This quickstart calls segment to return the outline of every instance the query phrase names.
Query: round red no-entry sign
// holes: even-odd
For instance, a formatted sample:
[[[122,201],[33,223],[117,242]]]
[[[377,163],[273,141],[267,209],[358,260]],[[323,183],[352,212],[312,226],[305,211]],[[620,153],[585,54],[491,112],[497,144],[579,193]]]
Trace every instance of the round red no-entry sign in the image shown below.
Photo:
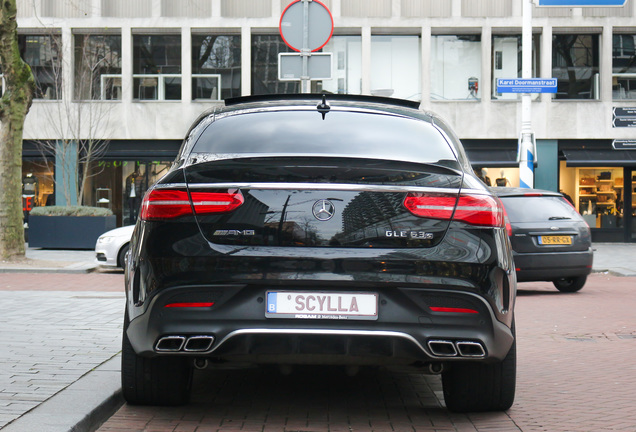
[[[328,42],[332,35],[334,26],[333,18],[329,10],[322,2],[315,0],[307,2],[300,0],[295,0],[286,7],[281,16],[279,27],[281,36],[286,45],[296,52],[305,49],[312,51],[318,51]],[[305,3],[308,3],[307,12],[308,16],[306,21],[304,17],[305,7]],[[304,42],[304,36],[305,30],[307,33],[307,46],[303,46]],[[307,28],[304,27],[307,22]]]

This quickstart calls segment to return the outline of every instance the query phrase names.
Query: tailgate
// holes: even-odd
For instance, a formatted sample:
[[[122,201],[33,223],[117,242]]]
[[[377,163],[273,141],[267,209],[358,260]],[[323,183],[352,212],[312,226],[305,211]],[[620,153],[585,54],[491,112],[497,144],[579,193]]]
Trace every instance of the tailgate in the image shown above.
[[[450,223],[450,218],[437,218],[435,208],[442,207],[445,213],[453,211],[462,181],[462,175],[447,168],[422,164],[347,158],[271,157],[213,161],[194,164],[185,169],[187,185],[201,232],[209,242],[228,245],[306,247],[345,247],[358,248],[381,247],[416,247],[431,246],[440,242]],[[227,193],[231,198],[243,202],[231,211],[221,213],[197,211],[197,203],[212,202]],[[410,196],[430,197],[432,212],[417,216],[406,208],[405,199]],[[441,197],[446,200],[443,205],[438,204]]]

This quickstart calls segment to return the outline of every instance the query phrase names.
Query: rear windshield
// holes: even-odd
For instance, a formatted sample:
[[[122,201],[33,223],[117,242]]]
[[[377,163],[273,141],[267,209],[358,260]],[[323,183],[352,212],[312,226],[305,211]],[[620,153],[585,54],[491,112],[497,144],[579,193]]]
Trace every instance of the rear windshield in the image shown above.
[[[338,111],[334,110],[326,114],[325,119],[316,110],[302,111],[282,111],[250,113],[230,116],[217,120],[208,127],[194,146],[192,153],[206,153],[222,158],[226,157],[262,155],[301,155],[361,157],[437,164],[454,167],[458,166],[455,155],[441,133],[428,122],[399,116]]]
[[[500,197],[503,203],[509,218],[511,222],[531,222],[557,220],[578,219],[580,217],[574,208],[562,197],[547,196],[541,197]]]

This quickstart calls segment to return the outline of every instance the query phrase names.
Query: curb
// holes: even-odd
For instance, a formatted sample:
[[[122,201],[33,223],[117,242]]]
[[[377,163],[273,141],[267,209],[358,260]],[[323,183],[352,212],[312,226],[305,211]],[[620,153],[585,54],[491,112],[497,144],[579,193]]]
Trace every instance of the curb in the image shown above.
[[[78,380],[3,428],[3,432],[43,431],[50,432],[91,432],[95,430],[122,406],[124,402],[121,390],[120,377],[120,355],[118,354],[87,373]]]

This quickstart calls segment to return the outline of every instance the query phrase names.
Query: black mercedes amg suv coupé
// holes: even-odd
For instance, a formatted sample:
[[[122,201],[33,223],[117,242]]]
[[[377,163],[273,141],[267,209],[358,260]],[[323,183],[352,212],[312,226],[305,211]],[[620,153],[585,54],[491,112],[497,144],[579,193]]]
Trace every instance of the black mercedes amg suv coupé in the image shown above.
[[[453,411],[506,410],[514,403],[516,364],[514,313],[516,277],[501,204],[474,174],[458,138],[437,116],[418,110],[418,103],[370,96],[304,95],[237,98],[201,116],[188,132],[172,168],[145,195],[130,246],[126,272],[126,306],[123,337],[122,370],[123,393],[128,403],[170,405],[187,403],[194,368],[274,364],[287,366],[298,364],[391,367],[422,373],[441,373],[446,406]]]

